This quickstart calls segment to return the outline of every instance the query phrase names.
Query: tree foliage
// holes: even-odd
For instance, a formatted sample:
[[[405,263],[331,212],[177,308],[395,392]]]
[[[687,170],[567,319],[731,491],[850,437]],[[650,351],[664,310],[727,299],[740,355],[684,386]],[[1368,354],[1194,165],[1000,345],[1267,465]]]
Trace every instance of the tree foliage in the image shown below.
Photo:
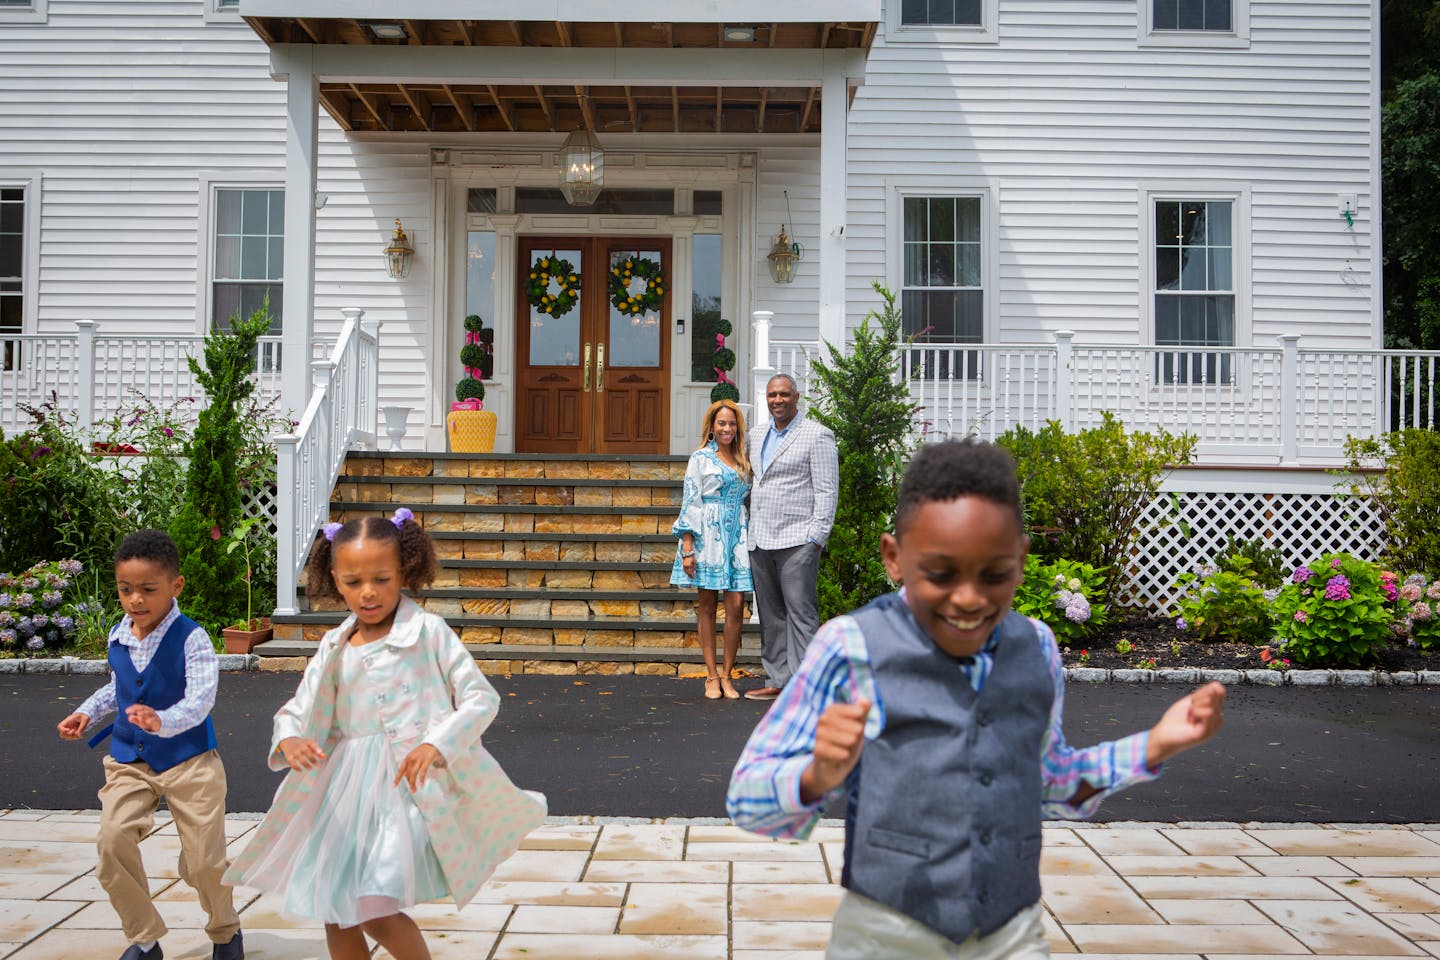
[[[256,388],[253,379],[257,341],[271,325],[267,301],[247,319],[232,318],[229,331],[215,330],[205,339],[203,364],[189,357],[189,367],[209,400],[201,413],[188,450],[189,460],[186,476],[186,502],[169,529],[181,555],[181,572],[186,580],[185,608],[188,614],[214,634],[243,617],[246,606],[245,568],[241,558],[225,550],[226,538],[238,527],[242,510],[239,468],[247,441],[246,402]]]
[[[1440,348],[1440,192],[1434,188],[1440,181],[1440,68],[1398,84],[1394,97],[1384,108],[1382,122],[1382,163],[1387,341],[1393,346],[1426,349]]]
[[[856,609],[892,589],[879,555],[879,537],[891,527],[900,477],[912,448],[912,419],[915,405],[898,370],[902,319],[895,294],[877,282],[873,286],[884,302],[880,311],[872,311],[855,331],[852,347],[848,352],[826,343],[827,359],[817,361],[813,371],[819,385],[812,415],[835,434],[839,461],[839,499],[834,527],[819,572],[819,603],[822,620]]]

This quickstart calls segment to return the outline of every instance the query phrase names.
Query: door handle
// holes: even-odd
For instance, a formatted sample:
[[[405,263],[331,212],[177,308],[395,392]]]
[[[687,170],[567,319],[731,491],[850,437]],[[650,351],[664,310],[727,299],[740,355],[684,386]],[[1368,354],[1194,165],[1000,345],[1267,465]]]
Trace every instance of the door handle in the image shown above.
[[[605,345],[603,342],[596,345],[597,356],[596,379],[596,393],[604,392],[605,364]]]
[[[583,351],[582,392],[590,392],[591,351],[592,347],[590,343],[585,343]]]

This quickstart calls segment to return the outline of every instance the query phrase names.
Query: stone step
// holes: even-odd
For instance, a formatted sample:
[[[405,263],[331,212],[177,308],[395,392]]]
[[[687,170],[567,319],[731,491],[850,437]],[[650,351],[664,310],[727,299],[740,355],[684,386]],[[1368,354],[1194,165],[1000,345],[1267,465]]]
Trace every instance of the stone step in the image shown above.
[[[644,506],[622,507],[526,504],[441,504],[407,503],[417,521],[429,532],[501,532],[555,534],[575,533],[656,535],[669,532],[679,511],[676,506]],[[330,504],[331,519],[343,522],[367,516],[390,517],[396,504],[354,500],[332,500]]]
[[[694,617],[662,619],[603,617],[577,619],[500,617],[460,614],[444,616],[446,621],[465,642],[479,645],[510,644],[541,648],[586,646],[627,647],[638,646],[675,651],[697,647],[698,639]],[[310,612],[272,619],[276,639],[316,641],[328,630],[342,622],[346,615],[342,612]],[[742,626],[742,635],[759,641],[759,625],[746,621]]]
[[[587,646],[573,647],[540,647],[504,644],[466,644],[483,671],[490,674],[540,673],[545,674],[612,675],[621,674],[703,676],[703,657],[698,649]],[[276,639],[255,648],[255,653],[266,658],[309,658],[315,652],[316,640],[280,639]],[[743,642],[737,660],[741,666],[757,672],[760,661],[758,646]]]
[[[577,479],[412,477],[381,475],[339,478],[331,495],[337,499],[366,501],[374,503],[410,505],[420,503],[449,504],[535,504],[561,506],[678,506],[683,485],[682,480]]]
[[[346,479],[368,476],[397,476],[451,478],[516,478],[578,480],[682,480],[689,457],[664,455],[642,456],[579,454],[569,455],[541,454],[491,454],[483,455],[436,453],[399,454],[386,451],[356,451],[348,455],[339,476]]]

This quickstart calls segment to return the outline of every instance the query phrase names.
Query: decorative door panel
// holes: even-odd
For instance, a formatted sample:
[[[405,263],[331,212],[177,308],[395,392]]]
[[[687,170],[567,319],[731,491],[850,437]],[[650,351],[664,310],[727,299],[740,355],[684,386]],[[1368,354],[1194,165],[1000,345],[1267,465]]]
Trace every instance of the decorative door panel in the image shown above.
[[[611,237],[563,238],[526,237],[519,244],[520,309],[525,311],[517,325],[518,354],[516,448],[518,452],[609,453],[665,453],[668,433],[670,295],[668,288],[670,241]]]

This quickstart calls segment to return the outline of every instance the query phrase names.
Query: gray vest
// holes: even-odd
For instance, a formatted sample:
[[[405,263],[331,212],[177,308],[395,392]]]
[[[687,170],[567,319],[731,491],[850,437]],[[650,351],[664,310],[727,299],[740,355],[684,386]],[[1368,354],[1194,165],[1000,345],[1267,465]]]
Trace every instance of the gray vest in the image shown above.
[[[914,919],[955,942],[992,932],[1040,898],[1039,863],[1041,848],[1041,751],[1055,692],[1034,626],[1014,611],[1002,621],[992,672],[978,695],[958,665],[920,629],[900,595],[890,593],[854,613],[869,651],[884,712],[884,728],[878,738],[866,743],[850,785],[842,885]]]

